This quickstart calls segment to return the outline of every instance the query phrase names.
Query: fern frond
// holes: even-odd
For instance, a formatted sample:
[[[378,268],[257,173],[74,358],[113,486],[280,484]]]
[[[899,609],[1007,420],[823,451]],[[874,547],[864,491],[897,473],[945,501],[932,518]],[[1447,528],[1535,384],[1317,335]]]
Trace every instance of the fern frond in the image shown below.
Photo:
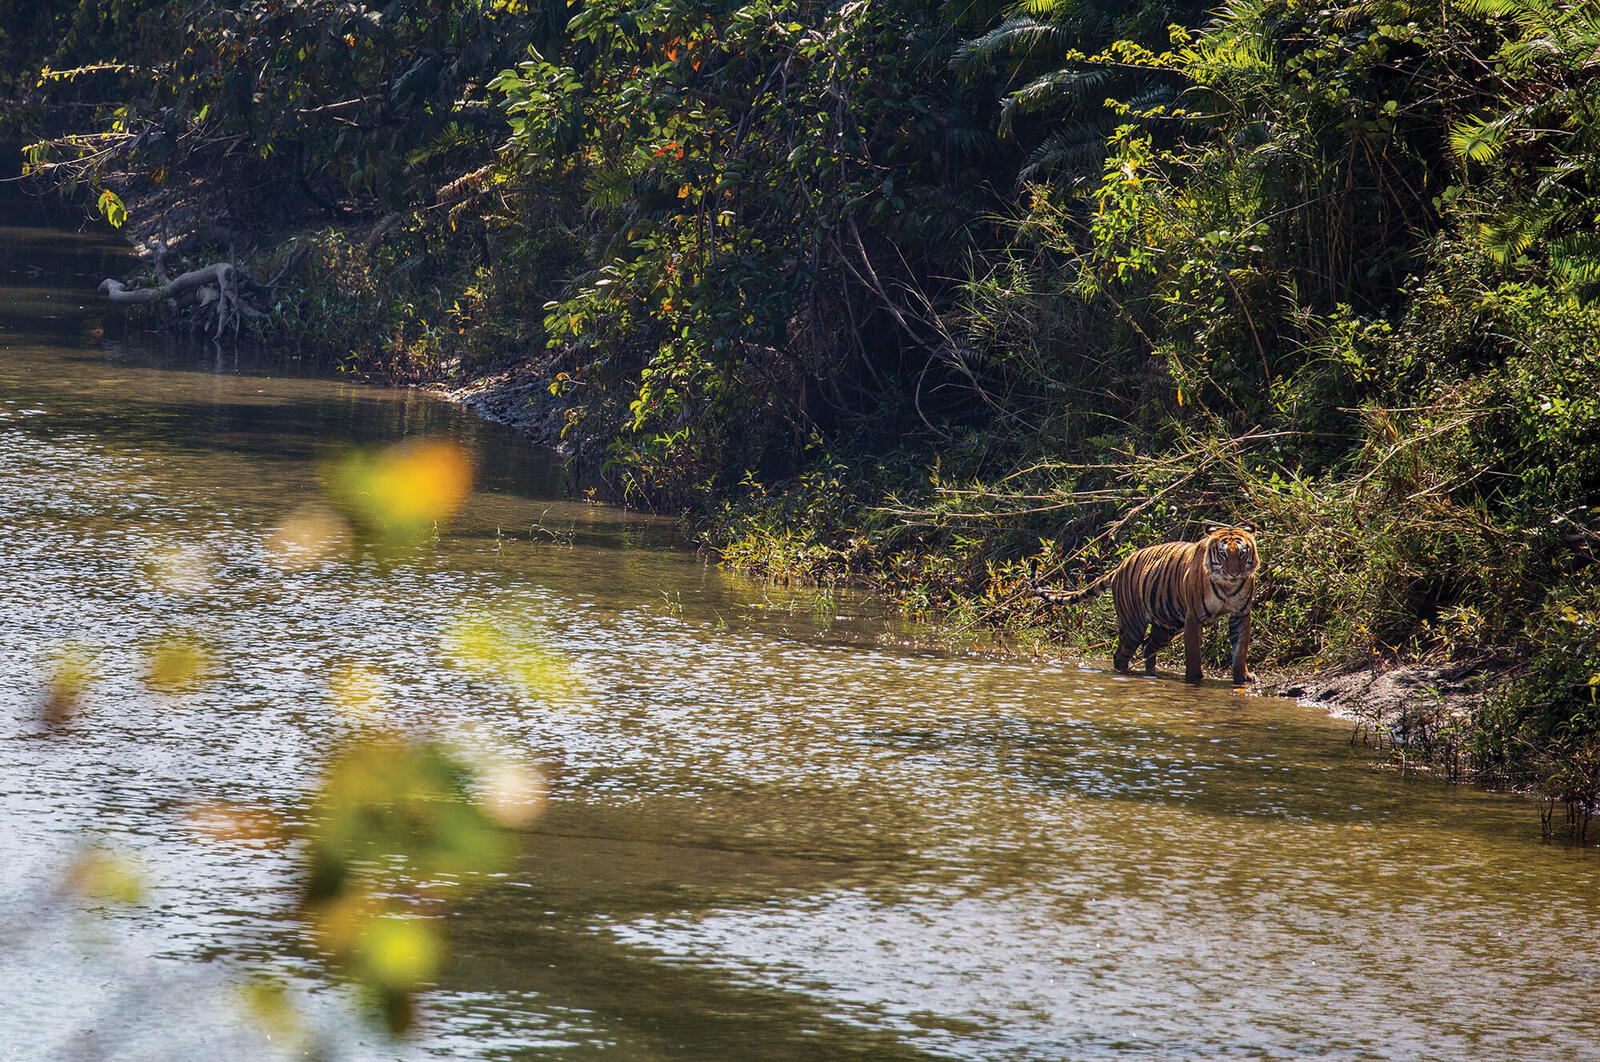
[[[1420,22],[1427,17],[1438,18],[1439,6],[1437,0],[1374,0],[1364,0],[1346,10],[1372,21],[1401,24],[1414,21]]]
[[[963,43],[952,56],[951,67],[961,76],[987,75],[998,69],[1003,61],[1014,67],[1020,62],[1064,51],[1071,42],[1059,27],[1031,18],[1013,18],[978,37]]]
[[[1488,19],[1503,18],[1515,18],[1519,11],[1525,11],[1527,5],[1525,0],[1457,0],[1458,6],[1462,12],[1470,16]]]
[[[978,128],[970,126],[952,126],[943,130],[940,137],[941,149],[947,155],[954,158],[980,158],[993,148],[993,137],[987,128]]]
[[[1090,98],[1097,102],[1105,98],[1107,85],[1112,79],[1112,74],[1104,68],[1082,67],[1058,70],[1038,78],[1006,97],[1001,106],[1000,125],[1002,135],[1009,135],[1018,116],[1054,111],[1062,114],[1071,114],[1077,105]]]
[[[1457,123],[1450,128],[1448,136],[1449,145],[1454,153],[1463,160],[1482,164],[1492,162],[1502,154],[1508,142],[1507,115],[1492,119],[1470,118]]]
[[[1003,13],[1010,10],[1009,0],[943,0],[939,9],[940,21],[947,26],[973,28],[989,24]]]
[[[1275,68],[1269,47],[1260,34],[1255,32],[1220,31],[1208,34],[1196,40],[1188,50],[1198,80],[1213,82],[1224,80],[1242,74],[1253,76],[1272,75]],[[1251,23],[1235,23],[1228,25],[1249,27]]]
[[[1027,15],[1039,18],[1049,17],[1056,14],[1064,7],[1072,7],[1072,0],[1022,0],[1017,7]]]
[[[1099,174],[1104,163],[1107,138],[1113,130],[1115,124],[1108,118],[1082,124],[1070,130],[1058,132],[1045,139],[1029,154],[1019,172],[1019,181],[1024,183],[1041,181],[1065,174],[1074,179],[1091,177]]]
[[[1128,106],[1135,112],[1147,111],[1170,104],[1177,100],[1181,94],[1179,88],[1169,83],[1153,79],[1131,94],[1125,94],[1120,101]]]
[[[1299,130],[1284,132],[1270,131],[1258,125],[1241,130],[1234,138],[1235,145],[1246,147],[1252,137],[1258,140],[1251,149],[1251,154],[1267,167],[1276,167],[1314,165],[1318,157],[1318,146],[1312,137]]]
[[[1600,233],[1583,232],[1566,235],[1550,242],[1550,263],[1552,272],[1565,286],[1590,288],[1600,285]]]
[[[1241,26],[1255,26],[1261,23],[1266,10],[1265,0],[1227,0],[1217,8],[1215,24],[1218,27],[1229,24]]]
[[[1549,213],[1532,206],[1521,206],[1497,219],[1481,224],[1479,230],[1483,245],[1493,259],[1503,265],[1509,265],[1525,254],[1548,229],[1552,219]]]

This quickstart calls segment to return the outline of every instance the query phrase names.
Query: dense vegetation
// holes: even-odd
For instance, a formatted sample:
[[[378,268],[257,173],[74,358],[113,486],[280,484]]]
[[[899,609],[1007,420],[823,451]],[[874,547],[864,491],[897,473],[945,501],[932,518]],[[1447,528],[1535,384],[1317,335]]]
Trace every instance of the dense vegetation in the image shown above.
[[[689,510],[729,561],[780,577],[864,580],[918,607],[1000,627],[1051,622],[1020,589],[1028,563],[1069,582],[1138,546],[1231,514],[1262,522],[1269,570],[1258,618],[1260,654],[1279,668],[1404,658],[1485,660],[1513,676],[1467,726],[1430,729],[1448,758],[1583,808],[1600,794],[1600,591],[1593,510],[1600,484],[1600,78],[1600,10],[1575,0],[1234,1],[1217,10],[1190,3],[709,0],[545,2],[53,0],[0,15],[13,120],[31,123],[31,171],[83,189],[109,214],[200,178],[229,236],[182,244],[192,258],[240,251],[239,233],[265,234],[251,263],[264,275],[292,266],[270,328],[390,375],[457,378],[517,359],[542,375],[562,439],[631,502]]]

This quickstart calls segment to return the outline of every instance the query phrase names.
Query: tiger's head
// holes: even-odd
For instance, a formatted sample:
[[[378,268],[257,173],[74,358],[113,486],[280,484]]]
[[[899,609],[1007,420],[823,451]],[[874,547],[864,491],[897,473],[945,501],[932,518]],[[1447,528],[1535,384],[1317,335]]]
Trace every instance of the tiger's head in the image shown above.
[[[1215,582],[1237,583],[1254,574],[1258,564],[1254,525],[1247,523],[1225,526],[1207,525],[1205,532],[1205,562],[1208,574]]]

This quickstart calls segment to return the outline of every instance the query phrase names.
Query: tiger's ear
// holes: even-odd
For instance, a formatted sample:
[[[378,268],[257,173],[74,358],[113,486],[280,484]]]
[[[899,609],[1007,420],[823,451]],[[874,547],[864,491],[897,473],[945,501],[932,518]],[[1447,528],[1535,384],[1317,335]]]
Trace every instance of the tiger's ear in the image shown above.
[[[1211,521],[1207,521],[1202,525],[1203,535],[1207,536],[1217,531],[1229,529],[1240,529],[1253,534],[1257,534],[1257,528],[1254,523],[1247,521],[1242,521],[1230,523]]]

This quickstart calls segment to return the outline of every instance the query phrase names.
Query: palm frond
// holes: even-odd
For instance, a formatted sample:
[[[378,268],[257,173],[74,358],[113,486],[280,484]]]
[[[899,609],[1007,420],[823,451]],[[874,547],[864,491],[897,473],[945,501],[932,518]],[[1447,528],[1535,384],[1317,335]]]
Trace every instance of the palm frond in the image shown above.
[[[993,135],[988,129],[965,125],[952,125],[942,130],[940,137],[941,150],[949,157],[960,159],[982,158],[993,149]]]
[[[1449,130],[1448,139],[1452,151],[1464,161],[1486,164],[1492,162],[1504,152],[1508,142],[1508,125],[1505,115],[1493,119],[1471,118],[1455,123]]]
[[[1600,233],[1587,231],[1569,234],[1551,241],[1549,258],[1552,272],[1565,288],[1585,290],[1590,299],[1600,287]]]
[[[1029,154],[1019,172],[1018,179],[1024,183],[1067,177],[1069,183],[1097,176],[1100,172],[1106,155],[1106,140],[1113,130],[1113,123],[1108,117],[1076,125],[1070,129],[1056,132],[1045,139]]]
[[[1028,17],[1010,19],[980,36],[965,42],[956,49],[951,59],[951,66],[960,76],[971,77],[992,74],[1004,64],[1014,69],[1030,61],[1063,51],[1071,42],[1059,26]]]
[[[939,10],[940,21],[947,26],[966,28],[973,28],[990,24],[1003,13],[1012,11],[1011,0],[942,0]]]
[[[1481,224],[1479,230],[1483,245],[1493,259],[1503,265],[1511,265],[1521,258],[1548,229],[1552,219],[1550,213],[1535,206],[1519,204],[1493,220]]]
[[[1055,71],[1038,78],[1006,97],[1001,106],[1000,119],[1000,135],[1009,135],[1018,116],[1051,112],[1070,116],[1084,100],[1103,101],[1107,93],[1107,86],[1113,79],[1111,72],[1102,67],[1073,67]]]

